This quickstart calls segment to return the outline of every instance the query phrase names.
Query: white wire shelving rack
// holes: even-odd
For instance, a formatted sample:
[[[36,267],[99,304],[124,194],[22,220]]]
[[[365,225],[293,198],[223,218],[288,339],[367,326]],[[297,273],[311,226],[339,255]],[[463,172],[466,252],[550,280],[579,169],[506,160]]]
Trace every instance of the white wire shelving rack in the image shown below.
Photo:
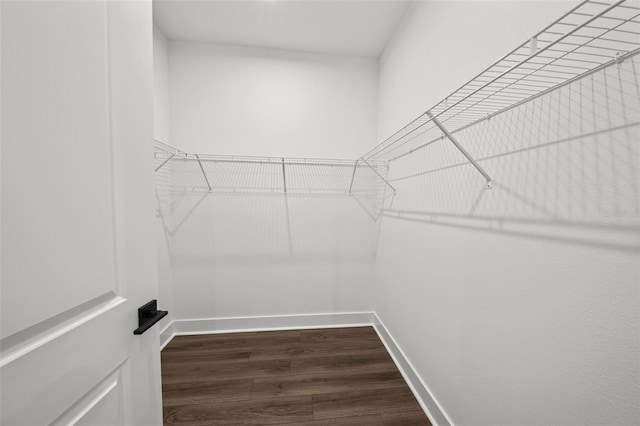
[[[367,162],[383,160],[390,162],[411,154],[445,138],[449,140],[486,180],[488,189],[492,187],[492,179],[489,174],[456,139],[456,133],[596,72],[626,60],[640,53],[640,1],[605,1],[585,0],[464,84],[448,96],[362,156],[359,161]],[[425,142],[420,136],[433,131],[441,133]]]
[[[385,178],[388,168],[387,162],[383,161],[363,162],[350,160],[309,158],[245,156],[195,154],[186,152],[160,141],[156,140],[154,150],[156,177],[165,179],[165,186],[175,192],[189,191],[194,192],[231,193],[277,193],[300,194],[359,195],[365,198],[378,198],[388,188],[394,189]]]

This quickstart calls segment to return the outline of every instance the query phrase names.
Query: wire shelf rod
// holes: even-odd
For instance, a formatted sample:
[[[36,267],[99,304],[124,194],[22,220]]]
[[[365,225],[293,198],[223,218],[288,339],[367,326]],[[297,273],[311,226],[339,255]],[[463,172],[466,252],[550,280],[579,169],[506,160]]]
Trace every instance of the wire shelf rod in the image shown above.
[[[378,199],[380,193],[385,187],[377,177],[383,176],[388,167],[386,161],[374,161],[368,164],[351,160],[338,160],[307,158],[231,156],[188,153],[157,141],[155,156],[157,166],[163,164],[162,171],[156,174],[158,187],[167,193],[182,196],[188,193],[241,194],[295,194],[306,195],[325,194],[331,196],[350,196]],[[360,171],[370,168],[374,171],[369,173]],[[178,157],[175,152],[185,153]],[[354,177],[353,169],[357,170]]]
[[[174,153],[173,153],[157,167],[156,167],[154,171],[156,172],[158,171],[166,164],[174,158],[176,154]]]
[[[451,120],[455,118],[473,107],[475,107],[474,110],[478,110],[478,107],[475,106],[485,99],[481,99],[481,100],[470,106],[464,110],[448,118],[448,120]],[[533,99],[533,97],[529,98],[527,98],[518,103],[518,106],[523,101],[527,101]],[[561,86],[559,84],[553,87],[554,90]],[[494,116],[503,111],[498,111],[500,112],[491,115],[489,116]],[[479,120],[479,121],[483,121],[482,120],[487,118],[488,117],[484,117]],[[616,62],[615,59],[613,62],[609,63],[609,65],[610,65]],[[573,82],[573,79],[569,80]],[[484,102],[485,104],[488,102]],[[578,76],[575,77],[579,77],[579,74]]]
[[[285,158],[282,158],[282,169],[283,185],[284,193],[287,193],[287,183],[286,179],[285,162]]]
[[[549,90],[607,63],[620,54],[628,54],[636,46],[640,46],[640,28],[636,29],[640,23],[636,20],[640,13],[640,7],[622,7],[624,0],[609,3],[586,0],[543,29],[532,38],[501,58],[429,110],[451,131],[482,118],[482,113],[490,116],[498,114],[501,109],[510,107],[512,103],[518,103],[529,97],[538,97],[537,89],[542,92]],[[430,121],[425,119],[426,112],[368,151],[363,157],[369,160],[394,157],[393,153],[404,147],[406,138],[410,135],[421,130]],[[495,109],[493,111],[479,110],[482,106]],[[555,30],[563,26],[568,30]]]
[[[486,186],[488,189],[492,189],[492,180],[490,176],[464,148],[457,140],[439,121],[429,110],[427,114],[432,120],[435,125],[441,130],[454,145],[457,148],[485,179],[487,181]]]
[[[357,169],[359,161],[360,160],[356,160],[354,166],[349,189],[349,194],[351,194],[352,193],[353,185],[356,174]]]
[[[475,81],[488,72],[498,64],[502,62],[511,56],[517,53],[527,42],[525,42],[508,53],[499,59],[493,64],[483,70],[477,75],[459,88],[458,90],[463,89],[469,83]],[[575,6],[556,21],[550,24],[536,34],[533,38],[537,38],[546,31],[570,15],[584,5],[590,1],[586,0],[586,1]],[[368,156],[377,149],[385,144],[389,140],[401,133],[408,125],[407,125],[390,136],[387,140],[383,141],[362,156],[363,158]],[[423,113],[411,122],[410,124],[422,118],[425,114]],[[602,5],[608,5],[606,2]]]
[[[482,99],[481,99],[474,104],[468,107],[467,109],[469,109],[481,102],[482,102],[487,99],[490,95],[486,97]],[[450,119],[455,118],[459,113],[458,114],[451,116],[453,117],[447,118]],[[557,85],[553,87],[557,88],[560,87],[561,82]],[[498,89],[497,93],[499,93],[504,89]],[[616,60],[614,60],[613,63],[616,63]],[[516,82],[512,83],[510,84],[516,84],[514,83]],[[619,1],[623,1],[625,0],[621,0]],[[536,71],[532,71],[532,73],[534,72]],[[577,74],[576,76],[573,77],[577,77]],[[527,77],[522,77],[525,78]]]
[[[242,160],[237,160],[222,158],[224,159],[210,158],[204,158],[202,154],[198,154],[201,163],[219,163],[242,164],[271,164],[280,165],[282,162],[281,158],[277,161]],[[312,162],[292,161],[286,158],[285,159],[285,165],[294,165],[336,167],[350,168],[353,167],[353,160],[345,160],[341,163],[330,163]],[[195,158],[178,158],[173,161],[196,162],[199,160]],[[378,165],[382,165],[386,162],[378,161],[372,161],[373,164]],[[364,165],[360,165],[357,167],[365,167]]]
[[[476,121],[470,123],[451,132],[452,134],[460,132],[490,118],[506,112],[534,99],[542,96],[561,87],[568,85],[578,80],[600,71],[616,63],[614,60],[613,62],[601,65],[597,68],[591,70],[587,73],[562,83],[559,87],[554,87],[538,94],[534,97],[523,100],[488,117],[483,117]],[[438,136],[419,146],[390,159],[389,162],[392,162],[427,147],[443,138],[442,136]],[[622,56],[620,61],[623,61],[632,57],[640,53],[640,48],[634,51]]]
[[[201,162],[198,154],[195,154],[197,160],[203,175],[207,185],[209,189],[209,191],[212,191],[212,188],[206,174]]]
[[[511,105],[504,109],[496,113],[481,116],[480,118],[453,131],[450,133],[456,133],[465,129],[473,126],[483,121],[496,116],[519,106],[534,99],[544,95],[559,88],[575,82],[575,81],[602,70],[618,62],[623,61],[634,56],[640,52],[640,49],[636,49],[635,51],[622,55],[617,61],[612,59],[609,63],[603,64],[595,68],[584,74],[579,75],[572,79],[566,81],[557,86],[552,87],[539,93],[532,97],[522,100],[515,104]],[[404,157],[430,145],[443,137],[439,136],[419,146],[390,159],[389,161],[391,162]],[[431,128],[414,136],[414,138],[423,134],[432,129]]]
[[[623,61],[640,53],[640,48],[621,56],[618,60],[613,59],[609,62],[601,65],[571,79],[538,93],[532,97],[522,100],[515,104],[511,105],[500,111],[491,115],[491,117],[494,117],[519,106],[525,103],[549,93],[583,78],[593,74],[611,66],[618,62]],[[479,120],[468,124],[455,130],[457,132],[477,124],[481,121],[483,121],[488,118],[486,117]]]

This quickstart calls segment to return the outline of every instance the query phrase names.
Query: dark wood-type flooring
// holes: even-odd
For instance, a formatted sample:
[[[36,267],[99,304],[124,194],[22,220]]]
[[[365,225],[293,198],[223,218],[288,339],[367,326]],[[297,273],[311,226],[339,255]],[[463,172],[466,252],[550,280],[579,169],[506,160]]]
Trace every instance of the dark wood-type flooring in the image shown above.
[[[162,370],[164,422],[169,425],[349,425],[368,426],[431,425],[372,327],[241,333],[175,337],[162,352]]]

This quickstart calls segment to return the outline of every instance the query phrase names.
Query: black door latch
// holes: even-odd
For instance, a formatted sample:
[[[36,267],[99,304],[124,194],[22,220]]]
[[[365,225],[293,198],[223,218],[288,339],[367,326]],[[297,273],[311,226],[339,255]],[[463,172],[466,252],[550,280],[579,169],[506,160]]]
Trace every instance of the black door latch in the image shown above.
[[[164,317],[168,314],[168,311],[157,310],[157,300],[152,300],[138,309],[138,315],[139,327],[133,332],[136,336],[142,334],[145,332]]]

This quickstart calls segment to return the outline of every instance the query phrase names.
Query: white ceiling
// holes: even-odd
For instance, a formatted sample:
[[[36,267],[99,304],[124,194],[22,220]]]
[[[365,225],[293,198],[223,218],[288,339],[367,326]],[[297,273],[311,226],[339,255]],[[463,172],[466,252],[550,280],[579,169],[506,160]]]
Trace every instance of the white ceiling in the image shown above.
[[[380,56],[411,2],[402,0],[153,0],[155,22],[170,40],[198,41],[293,50],[320,53],[375,57]]]

